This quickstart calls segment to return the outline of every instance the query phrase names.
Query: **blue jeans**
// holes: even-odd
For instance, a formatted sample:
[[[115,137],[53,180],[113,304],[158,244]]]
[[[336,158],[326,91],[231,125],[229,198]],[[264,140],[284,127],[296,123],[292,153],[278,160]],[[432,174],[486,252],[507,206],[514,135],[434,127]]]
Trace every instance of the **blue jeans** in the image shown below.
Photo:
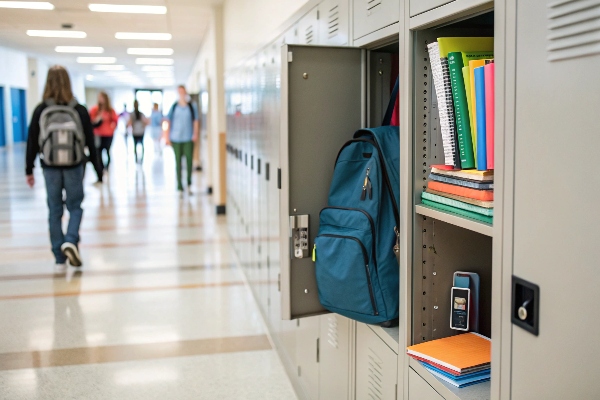
[[[81,223],[83,212],[81,205],[84,197],[83,182],[83,164],[76,167],[63,169],[59,168],[44,168],[43,171],[46,183],[47,197],[47,202],[49,210],[49,228],[52,251],[55,257],[57,263],[66,263],[66,257],[61,250],[62,244],[66,242],[72,243],[78,246],[79,238],[79,228]],[[66,234],[63,233],[62,226],[62,218],[64,210],[64,205],[66,205],[70,215]],[[66,199],[63,203],[63,188],[65,191],[66,195]]]

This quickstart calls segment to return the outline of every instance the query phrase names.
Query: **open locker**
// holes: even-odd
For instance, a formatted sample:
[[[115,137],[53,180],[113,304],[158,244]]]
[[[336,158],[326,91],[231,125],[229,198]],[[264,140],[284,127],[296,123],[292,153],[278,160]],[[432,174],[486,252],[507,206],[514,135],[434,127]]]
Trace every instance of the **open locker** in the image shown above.
[[[403,126],[411,127],[409,134],[400,146],[407,145],[401,156],[404,160],[403,167],[408,167],[401,197],[409,202],[404,208],[408,213],[408,217],[405,242],[408,250],[406,257],[408,281],[404,287],[407,292],[405,344],[412,345],[459,334],[465,332],[450,328],[451,302],[451,292],[454,272],[460,271],[478,273],[481,282],[479,304],[479,326],[477,332],[487,337],[492,338],[492,259],[493,229],[491,225],[433,209],[421,204],[421,194],[426,189],[431,165],[444,164],[444,155],[437,100],[427,45],[443,37],[494,36],[494,21],[493,2],[484,10],[469,4],[461,13],[444,15],[440,10],[430,11],[431,15],[419,15],[420,21],[407,20],[412,29],[405,37],[404,42],[412,55],[406,62],[410,87],[404,92],[401,102],[406,101],[411,114],[401,114],[401,118],[409,117]],[[405,385],[403,398],[444,398],[449,399],[490,398],[490,381],[459,389],[435,377],[415,359],[404,355],[400,365]],[[428,19],[428,23],[415,27],[411,26]],[[414,11],[413,3],[420,3],[411,1],[410,10]]]

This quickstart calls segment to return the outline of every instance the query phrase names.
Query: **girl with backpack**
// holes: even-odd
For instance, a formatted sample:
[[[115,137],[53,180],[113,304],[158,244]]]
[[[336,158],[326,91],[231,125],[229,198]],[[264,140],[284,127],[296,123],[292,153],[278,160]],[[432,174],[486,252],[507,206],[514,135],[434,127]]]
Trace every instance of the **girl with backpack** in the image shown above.
[[[118,118],[116,113],[112,107],[110,100],[106,92],[100,91],[98,95],[98,104],[90,109],[90,115],[94,125],[94,134],[97,139],[98,158],[103,165],[104,169],[108,169],[110,162],[110,149],[112,144],[115,128],[116,130]],[[106,149],[107,160],[105,165],[102,156],[102,151]]]
[[[32,188],[36,182],[33,173],[35,159],[39,153],[47,190],[47,203],[49,210],[49,227],[51,244],[56,263],[56,272],[65,272],[67,258],[73,267],[80,267],[82,263],[78,248],[79,232],[83,211],[81,206],[84,196],[83,184],[85,156],[84,147],[88,147],[90,159],[94,166],[100,182],[102,181],[102,168],[97,156],[94,140],[92,124],[87,109],[78,103],[73,95],[69,75],[63,66],[54,66],[49,69],[43,96],[43,102],[35,108],[29,127],[26,155],[26,182]],[[65,204],[69,212],[69,219],[66,234],[62,228],[62,220]],[[65,191],[66,199],[63,204],[63,190]]]
[[[130,115],[129,120],[127,124],[128,127],[131,127],[134,144],[134,151],[136,163],[142,164],[144,155],[144,145],[143,140],[145,132],[146,127],[149,122],[145,115],[139,111],[139,104],[136,99],[134,102],[134,111]],[[137,149],[138,145],[141,145],[141,156],[138,162],[138,156]]]

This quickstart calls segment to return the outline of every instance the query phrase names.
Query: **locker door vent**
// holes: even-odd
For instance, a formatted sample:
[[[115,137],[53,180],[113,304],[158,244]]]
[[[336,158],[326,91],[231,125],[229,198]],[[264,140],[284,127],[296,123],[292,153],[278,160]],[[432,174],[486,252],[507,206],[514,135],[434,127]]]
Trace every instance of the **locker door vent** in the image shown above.
[[[306,44],[310,44],[313,42],[314,38],[314,29],[313,25],[311,25],[307,27],[305,31],[305,36]]]
[[[339,25],[339,5],[335,6],[329,10],[328,17],[328,38],[330,39],[334,38],[338,35]]]
[[[600,54],[600,0],[562,0],[548,5],[548,61],[554,61],[564,60]]]
[[[382,400],[383,398],[383,390],[382,386],[383,380],[383,372],[382,368],[383,362],[373,349],[369,348],[368,359],[369,364],[368,369],[368,384],[369,396],[371,399]]]
[[[328,342],[333,348],[338,349],[339,343],[338,328],[337,319],[335,315],[333,315],[328,317],[328,331],[327,335],[328,339]]]
[[[377,7],[381,5],[383,0],[366,0],[367,10],[367,14],[370,15]]]

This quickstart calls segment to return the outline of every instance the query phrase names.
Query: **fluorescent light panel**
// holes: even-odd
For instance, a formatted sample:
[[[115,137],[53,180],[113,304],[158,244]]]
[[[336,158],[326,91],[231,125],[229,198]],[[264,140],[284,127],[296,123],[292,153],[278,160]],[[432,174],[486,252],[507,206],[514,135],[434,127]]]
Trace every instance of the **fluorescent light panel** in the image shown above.
[[[171,48],[127,48],[127,54],[134,55],[138,55],[159,56],[168,56],[173,54],[174,50]]]
[[[118,32],[114,35],[116,39],[125,40],[154,40],[167,41],[172,39],[172,35],[168,33],[147,33],[125,32]]]
[[[115,57],[77,57],[77,60],[76,58],[77,63],[94,64],[113,64],[117,61]]]
[[[86,38],[87,34],[81,31],[59,30],[27,30],[27,36],[37,37],[60,38]]]
[[[0,8],[22,9],[43,10],[54,10],[54,5],[48,2],[42,2],[20,1],[0,1]]]
[[[126,71],[128,70],[124,71],[106,71],[104,75],[104,76],[111,77],[134,77],[133,73],[130,71]]]
[[[170,58],[136,58],[135,62],[139,65],[172,65],[174,64],[174,60]]]
[[[158,71],[154,72],[148,72],[146,75],[147,77],[152,78],[173,78],[173,73],[169,71]]]
[[[56,46],[55,51],[59,53],[73,53],[100,54],[104,52],[104,48],[100,47],[73,46]]]
[[[146,65],[141,68],[143,72],[163,71],[173,71],[174,67],[172,66],[152,65]]]
[[[124,13],[147,14],[166,14],[168,9],[164,6],[134,5],[127,5],[105,4],[89,4],[89,9],[94,12],[117,13]]]
[[[100,71],[121,71],[125,69],[124,65],[96,65],[92,67],[93,70]]]

